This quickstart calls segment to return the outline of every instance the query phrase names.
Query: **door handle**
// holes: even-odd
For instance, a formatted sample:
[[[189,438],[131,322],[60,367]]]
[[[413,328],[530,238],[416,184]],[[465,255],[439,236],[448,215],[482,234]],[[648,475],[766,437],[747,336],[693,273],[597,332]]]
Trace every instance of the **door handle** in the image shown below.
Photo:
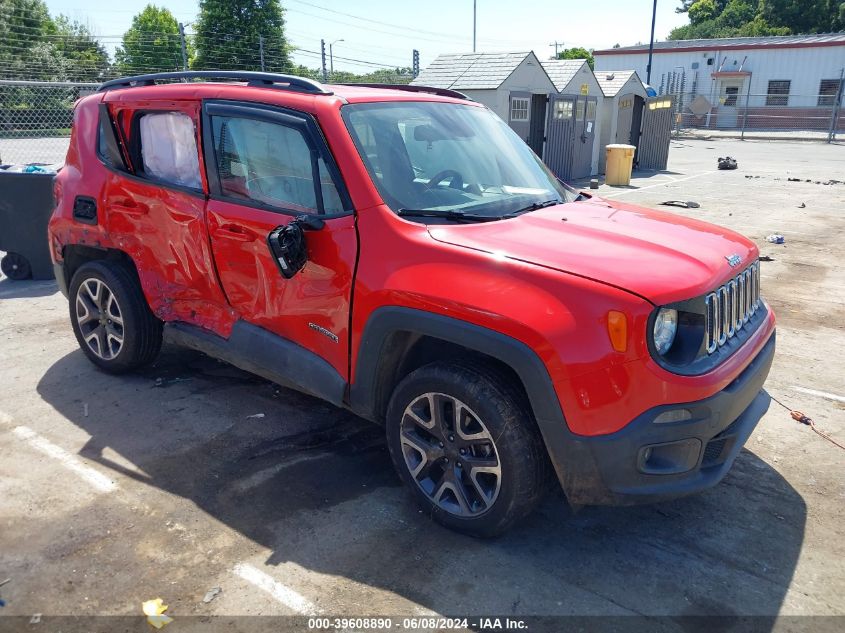
[[[110,207],[112,210],[121,212],[130,215],[146,215],[149,211],[149,207],[145,204],[128,199],[121,202],[110,203]]]
[[[214,233],[215,237],[234,240],[244,242],[250,242],[256,240],[256,234],[248,229],[236,224],[224,224],[216,229]]]

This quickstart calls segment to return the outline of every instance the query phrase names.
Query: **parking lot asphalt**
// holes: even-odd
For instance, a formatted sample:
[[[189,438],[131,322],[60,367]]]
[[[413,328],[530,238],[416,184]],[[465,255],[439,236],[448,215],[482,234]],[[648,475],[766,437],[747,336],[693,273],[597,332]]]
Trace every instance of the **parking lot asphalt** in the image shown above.
[[[498,540],[476,540],[442,529],[418,511],[391,468],[380,429],[345,411],[279,387],[197,353],[166,347],[155,365],[119,378],[96,371],[78,348],[69,324],[66,303],[53,282],[14,282],[0,278],[0,576],[1,615],[141,615],[141,602],[161,596],[172,617],[257,614],[406,615],[440,614],[559,615],[845,615],[845,453],[795,421],[774,401],[724,482],[701,495],[651,506],[569,510],[561,493],[551,493],[535,515]],[[789,408],[801,410],[842,444],[845,436],[845,184],[820,184],[833,179],[845,180],[845,147],[825,144],[689,140],[673,142],[667,172],[637,174],[629,188],[600,187],[600,195],[653,207],[668,199],[697,201],[700,208],[670,210],[722,224],[750,236],[772,260],[762,263],[762,290],[779,317],[778,352],[766,389]],[[738,171],[716,172],[716,158],[728,154],[738,159]],[[783,246],[765,242],[772,232],[786,237]],[[209,603],[202,600],[212,587],[221,590]]]

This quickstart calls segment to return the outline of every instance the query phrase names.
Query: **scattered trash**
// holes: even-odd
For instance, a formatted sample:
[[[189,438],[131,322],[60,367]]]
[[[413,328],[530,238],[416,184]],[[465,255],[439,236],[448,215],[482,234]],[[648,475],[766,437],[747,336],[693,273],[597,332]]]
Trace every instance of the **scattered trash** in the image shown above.
[[[265,417],[265,413],[258,413],[246,416],[247,419],[260,419]]]
[[[806,208],[806,204],[803,202],[796,208]]]
[[[209,603],[217,597],[221,593],[222,589],[219,587],[213,587],[206,593],[203,599],[203,603]]]
[[[833,179],[830,180],[822,182],[823,185],[828,185],[845,184],[845,182],[839,180]]]
[[[597,178],[591,178],[590,183],[590,189],[598,189],[599,187],[599,182]]]
[[[12,578],[6,578],[5,580],[1,581],[0,582],[0,587],[1,587],[10,582]],[[6,602],[1,598],[0,599],[0,607],[4,607],[6,606]]]
[[[699,208],[700,204],[694,201],[685,201],[673,200],[670,200],[659,203],[662,205],[669,206],[674,206],[684,208]]]
[[[42,613],[36,613],[31,616],[29,623],[32,624],[37,624],[41,622]]]
[[[759,261],[764,261],[768,262],[775,261],[771,256],[767,255],[762,255],[758,257]]]
[[[88,403],[83,403],[83,414],[86,419],[89,415],[89,412]]]
[[[790,177],[786,179],[790,182],[801,182],[801,179],[797,178]]]
[[[766,241],[772,243],[777,244],[781,244],[785,243],[785,239],[783,235],[777,234],[772,234],[766,237]]]
[[[154,387],[163,387],[180,382],[189,381],[192,379],[190,377],[186,378],[177,377],[170,379],[166,379],[160,377],[155,379]]]
[[[163,613],[168,609],[168,605],[164,605],[161,598],[155,599],[146,601],[142,603],[142,611],[147,617],[148,623],[157,629],[161,629],[174,620]]]
[[[845,450],[845,445],[841,444],[826,433],[816,428],[814,421],[810,418],[800,411],[792,409],[770,393],[771,399],[790,413],[792,419],[801,424],[809,426],[814,433],[833,444],[833,445]]]
[[[738,165],[736,159],[729,156],[722,158],[723,157],[718,158],[718,170],[733,170],[737,169]]]

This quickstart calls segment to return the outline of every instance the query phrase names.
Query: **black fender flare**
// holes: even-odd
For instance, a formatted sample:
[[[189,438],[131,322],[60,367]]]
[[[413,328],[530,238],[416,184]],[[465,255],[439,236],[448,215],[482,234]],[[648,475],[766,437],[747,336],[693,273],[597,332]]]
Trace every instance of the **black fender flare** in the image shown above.
[[[524,343],[494,330],[455,318],[407,307],[388,306],[376,309],[368,319],[358,348],[355,382],[350,385],[349,404],[351,410],[370,419],[376,419],[379,367],[384,345],[394,333],[402,332],[433,337],[491,357],[505,364],[513,370],[521,380],[550,458],[565,491],[572,482],[572,476],[582,480],[582,463],[572,452],[580,452],[580,447],[569,429],[552,381],[544,363],[530,347]],[[573,464],[573,457],[579,468],[570,468],[567,464]]]

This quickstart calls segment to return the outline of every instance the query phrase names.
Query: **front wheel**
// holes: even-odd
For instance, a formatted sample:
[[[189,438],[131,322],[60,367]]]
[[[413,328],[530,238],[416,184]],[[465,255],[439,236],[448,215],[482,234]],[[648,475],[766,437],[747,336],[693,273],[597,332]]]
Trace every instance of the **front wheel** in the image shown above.
[[[452,363],[433,363],[416,370],[403,379],[395,390],[388,407],[387,422],[388,445],[395,467],[423,509],[439,522],[448,527],[474,536],[496,536],[530,513],[542,497],[548,476],[548,457],[530,412],[517,391],[499,374],[482,366]]]
[[[125,265],[111,262],[96,261],[84,264],[74,275],[69,290],[70,316],[74,333],[82,350],[91,361],[102,369],[112,373],[121,373],[134,369],[150,362],[158,355],[162,342],[162,323],[150,311],[136,277]]]

